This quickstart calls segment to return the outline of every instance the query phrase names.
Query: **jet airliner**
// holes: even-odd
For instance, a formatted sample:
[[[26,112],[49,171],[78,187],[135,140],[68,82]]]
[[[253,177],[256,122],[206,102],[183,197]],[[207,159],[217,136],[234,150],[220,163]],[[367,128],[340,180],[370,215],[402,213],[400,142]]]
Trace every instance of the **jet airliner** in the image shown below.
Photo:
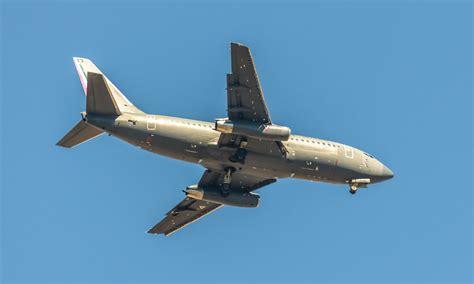
[[[132,104],[119,90],[88,58],[73,58],[86,98],[86,110],[80,114],[82,118],[56,145],[70,148],[105,133],[114,136],[140,148],[153,153],[201,165],[206,169],[197,185],[190,185],[184,190],[185,198],[165,215],[164,219],[150,229],[148,233],[169,235],[225,205],[252,208],[259,206],[260,196],[254,191],[284,178],[295,178],[313,181],[348,185],[350,193],[355,194],[359,188],[390,179],[395,175],[391,170],[371,155],[353,147],[332,141],[292,134],[290,128],[273,123],[266,105],[250,49],[242,44],[231,43],[231,73],[227,75],[227,117],[210,122],[145,113]]]

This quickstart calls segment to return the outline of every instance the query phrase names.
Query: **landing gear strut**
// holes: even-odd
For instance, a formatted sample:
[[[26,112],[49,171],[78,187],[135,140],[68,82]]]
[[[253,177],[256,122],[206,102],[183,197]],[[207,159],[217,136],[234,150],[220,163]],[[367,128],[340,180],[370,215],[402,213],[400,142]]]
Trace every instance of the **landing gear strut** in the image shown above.
[[[226,173],[224,176],[223,185],[222,183],[221,192],[222,196],[226,197],[227,196],[230,194],[230,186],[232,179],[232,173],[236,170],[232,168],[228,168],[226,171]]]

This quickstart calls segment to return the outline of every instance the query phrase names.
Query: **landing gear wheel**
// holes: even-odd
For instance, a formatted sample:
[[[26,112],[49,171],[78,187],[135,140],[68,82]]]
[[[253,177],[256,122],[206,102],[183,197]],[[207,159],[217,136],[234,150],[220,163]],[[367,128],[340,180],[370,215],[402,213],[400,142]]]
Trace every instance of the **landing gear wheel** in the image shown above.
[[[235,154],[230,157],[229,158],[230,161],[236,163],[245,164],[245,159],[247,154],[247,150],[245,148],[241,147],[239,148],[238,148]]]
[[[349,191],[351,194],[355,194],[357,192],[358,188],[356,185],[351,185]]]
[[[229,160],[232,162],[236,163],[245,164],[245,158],[247,154],[247,150],[243,148],[239,148],[233,156],[229,157]]]
[[[223,184],[221,190],[221,194],[223,197],[227,197],[230,193],[230,184]]]

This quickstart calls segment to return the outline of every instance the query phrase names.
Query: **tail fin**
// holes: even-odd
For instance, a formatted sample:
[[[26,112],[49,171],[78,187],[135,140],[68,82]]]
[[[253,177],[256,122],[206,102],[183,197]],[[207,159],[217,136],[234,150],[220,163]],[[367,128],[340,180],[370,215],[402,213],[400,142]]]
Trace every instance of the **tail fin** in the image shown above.
[[[119,115],[124,112],[135,113],[144,113],[134,106],[96,66],[89,59],[74,57],[73,59],[86,97],[86,112],[91,114],[114,115]],[[82,120],[73,127],[57,144],[59,146],[70,148],[96,137],[105,132]]]
[[[116,101],[106,81],[105,77],[101,74],[90,72],[88,72],[87,85],[87,93],[86,112],[89,114],[117,115],[120,115],[121,113]]]
[[[98,136],[104,133],[104,132],[94,127],[82,120],[74,126],[57,144],[59,146],[70,148],[80,144]]]
[[[84,92],[87,97],[87,107],[91,106],[90,113],[105,114],[119,114],[124,112],[137,113],[144,113],[134,106],[120,91],[97,67],[91,60],[84,58],[74,57],[73,60],[77,70]],[[89,109],[86,110],[89,114]]]

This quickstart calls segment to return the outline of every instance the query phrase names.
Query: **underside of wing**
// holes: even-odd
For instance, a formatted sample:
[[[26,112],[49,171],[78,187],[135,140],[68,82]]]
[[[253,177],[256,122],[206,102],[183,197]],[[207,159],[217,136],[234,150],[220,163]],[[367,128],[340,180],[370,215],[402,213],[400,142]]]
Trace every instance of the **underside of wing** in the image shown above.
[[[167,236],[192,223],[223,206],[223,204],[204,200],[199,200],[187,197],[167,213],[165,218],[148,231],[148,233],[157,234],[163,234]],[[249,192],[270,184],[276,181],[276,179],[269,179],[235,172],[232,176],[229,190],[241,192]],[[225,182],[224,177],[226,173],[221,171],[206,170],[198,184],[198,188],[220,188]]]
[[[167,236],[193,222],[201,218],[215,210],[223,206],[224,205],[201,200],[197,200],[187,197],[182,201],[170,211],[166,215],[166,216],[163,220],[148,231],[148,233],[157,234],[163,234]]]
[[[236,43],[231,43],[231,74],[227,74],[227,90],[228,112],[228,120],[232,122],[240,122],[249,123],[257,125],[260,129],[264,129],[272,124],[267,106],[265,101],[263,91],[257,73],[250,49],[244,45]],[[222,133],[218,141],[218,145],[234,148],[238,151],[228,159],[244,164],[245,160],[246,151],[250,151],[267,154],[284,156],[288,153],[282,142],[277,139],[256,139],[257,136],[245,135],[241,135],[234,133]]]
[[[263,93],[250,50],[248,47],[237,43],[231,43],[231,57],[232,73],[227,75],[228,112],[229,119],[242,120],[265,123],[271,123],[270,116],[265,102]]]

